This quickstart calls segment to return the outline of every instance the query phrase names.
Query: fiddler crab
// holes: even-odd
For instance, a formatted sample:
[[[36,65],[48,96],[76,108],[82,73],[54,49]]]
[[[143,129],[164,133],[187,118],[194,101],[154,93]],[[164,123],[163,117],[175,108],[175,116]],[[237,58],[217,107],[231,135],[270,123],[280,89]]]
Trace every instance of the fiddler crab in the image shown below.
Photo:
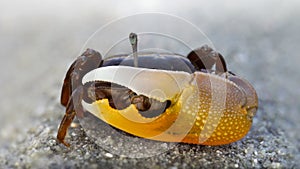
[[[223,56],[206,45],[192,51],[185,57],[179,54],[163,53],[137,52],[138,36],[134,33],[130,33],[129,38],[133,50],[132,57],[127,57],[130,55],[115,56],[103,59],[101,54],[89,48],[73,62],[66,74],[61,92],[61,104],[67,108],[58,130],[57,139],[66,146],[71,146],[65,140],[66,133],[75,116],[84,117],[86,113],[90,113],[110,125],[132,135],[153,140],[168,142],[178,142],[207,145],[219,145],[232,143],[244,137],[251,128],[252,120],[258,108],[258,98],[255,90],[249,82],[228,71]]]

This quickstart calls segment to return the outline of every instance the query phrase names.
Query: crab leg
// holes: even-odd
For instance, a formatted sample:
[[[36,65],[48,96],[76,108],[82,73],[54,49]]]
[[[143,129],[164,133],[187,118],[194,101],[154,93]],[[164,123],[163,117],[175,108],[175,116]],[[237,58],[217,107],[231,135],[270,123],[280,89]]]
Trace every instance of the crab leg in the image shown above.
[[[82,117],[84,112],[81,104],[83,91],[83,87],[81,82],[82,78],[85,74],[91,70],[101,66],[102,62],[102,58],[100,53],[95,51],[91,49],[87,49],[86,51],[73,62],[68,71],[64,80],[63,86],[61,94],[61,104],[66,107],[66,112],[62,120],[58,131],[57,138],[60,142],[69,147],[70,145],[64,141],[65,135],[66,137],[67,130],[71,124],[76,114]]]
[[[74,61],[67,72],[66,76],[64,80],[63,86],[61,94],[61,104],[65,106],[67,106],[68,103],[71,95],[72,95],[72,93],[77,87],[82,85],[81,81],[83,76],[88,72],[92,70],[101,66],[102,62],[102,57],[100,53],[95,51],[96,50],[88,49],[85,52]]]
[[[227,68],[225,60],[223,56],[219,53],[215,51],[211,48],[206,45],[205,45],[200,48],[198,48],[190,52],[187,57],[193,64],[197,69],[198,70],[208,70],[212,69],[213,65],[217,66],[216,67],[216,71],[219,72],[224,73],[222,72],[227,72]]]
[[[83,87],[81,86],[79,86],[73,93],[67,104],[65,114],[60,124],[60,126],[58,130],[57,138],[59,142],[63,143],[63,144],[68,147],[71,145],[68,143],[64,140],[68,129],[72,122],[76,114],[81,114],[81,116],[84,112],[82,105],[81,106]]]

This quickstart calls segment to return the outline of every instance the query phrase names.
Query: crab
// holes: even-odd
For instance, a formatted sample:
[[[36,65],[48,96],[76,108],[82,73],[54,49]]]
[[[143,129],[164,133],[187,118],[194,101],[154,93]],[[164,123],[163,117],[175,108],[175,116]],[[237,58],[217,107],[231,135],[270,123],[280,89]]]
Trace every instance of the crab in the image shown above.
[[[67,146],[71,145],[65,141],[65,136],[75,116],[82,117],[89,112],[101,120],[118,129],[138,137],[159,141],[170,142],[178,142],[207,145],[219,145],[232,143],[244,137],[251,128],[252,120],[258,108],[258,98],[255,90],[248,81],[227,70],[226,62],[223,56],[206,45],[193,50],[186,56],[170,53],[163,53],[137,52],[137,34],[131,33],[129,39],[133,49],[133,58],[128,55],[122,55],[114,56],[103,59],[100,53],[92,49],[88,49],[73,62],[66,74],[63,84],[61,96],[61,104],[67,108],[58,130],[57,140]]]

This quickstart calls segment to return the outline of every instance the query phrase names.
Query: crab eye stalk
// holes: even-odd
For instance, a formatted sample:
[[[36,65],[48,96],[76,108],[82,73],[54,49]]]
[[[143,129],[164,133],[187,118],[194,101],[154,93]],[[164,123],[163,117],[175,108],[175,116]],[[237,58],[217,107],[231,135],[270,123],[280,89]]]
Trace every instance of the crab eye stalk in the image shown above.
[[[138,67],[137,48],[138,39],[137,38],[137,34],[133,33],[130,33],[129,38],[132,48],[133,52],[134,60],[134,67]]]

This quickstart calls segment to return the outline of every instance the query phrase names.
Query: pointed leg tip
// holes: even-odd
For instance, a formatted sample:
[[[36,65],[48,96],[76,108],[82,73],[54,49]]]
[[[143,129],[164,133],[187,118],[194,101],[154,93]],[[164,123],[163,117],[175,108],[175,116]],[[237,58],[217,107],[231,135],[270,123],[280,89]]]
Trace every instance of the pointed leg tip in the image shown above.
[[[62,143],[67,147],[69,148],[70,146],[70,144],[64,141]]]
[[[67,147],[70,147],[70,144],[65,141],[58,138],[57,139],[59,143],[61,143]]]

